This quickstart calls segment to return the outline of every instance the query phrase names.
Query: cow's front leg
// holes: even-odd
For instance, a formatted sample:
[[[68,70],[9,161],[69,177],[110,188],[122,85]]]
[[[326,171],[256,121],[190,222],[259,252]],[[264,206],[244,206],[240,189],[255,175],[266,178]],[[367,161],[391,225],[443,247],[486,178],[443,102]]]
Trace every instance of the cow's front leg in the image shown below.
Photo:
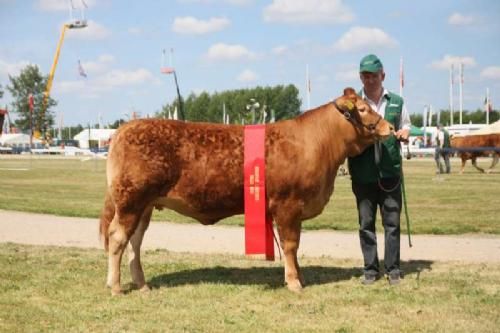
[[[280,243],[284,253],[285,261],[284,263],[285,283],[290,291],[299,292],[303,289],[303,283],[297,258],[297,254],[299,246],[300,239],[301,225],[301,221],[293,221],[283,225],[278,225],[278,230],[280,238]]]
[[[146,209],[141,217],[139,224],[133,235],[131,237],[127,248],[129,265],[130,270],[132,279],[137,288],[141,291],[145,292],[150,290],[149,286],[147,285],[145,280],[144,273],[141,263],[140,256],[140,250],[144,235],[149,225],[152,213],[153,207]]]
[[[467,159],[466,160],[463,156],[461,159],[461,167],[460,174],[463,174],[465,167]]]

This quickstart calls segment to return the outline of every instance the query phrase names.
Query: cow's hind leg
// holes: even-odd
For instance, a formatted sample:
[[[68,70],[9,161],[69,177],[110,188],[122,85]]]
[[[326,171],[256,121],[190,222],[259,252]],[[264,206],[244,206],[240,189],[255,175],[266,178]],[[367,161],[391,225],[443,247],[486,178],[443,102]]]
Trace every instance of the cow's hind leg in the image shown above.
[[[143,238],[146,231],[149,225],[153,209],[153,207],[149,207],[145,209],[145,210],[140,219],[139,224],[134,233],[131,237],[129,243],[127,247],[128,261],[132,279],[137,288],[142,291],[150,291],[149,287],[146,283],[143,269],[141,264],[140,255],[140,250]]]
[[[134,213],[121,213],[117,211],[109,227],[108,269],[107,286],[111,288],[112,295],[116,295],[121,294],[120,277],[120,270],[121,260],[125,249],[130,237],[131,230],[137,226],[140,216]]]
[[[499,155],[495,154],[493,154],[493,158],[492,162],[490,166],[487,170],[486,172],[489,173],[491,172],[494,167],[495,167],[499,160]]]
[[[285,260],[284,264],[285,276],[285,283],[290,291],[299,292],[303,289],[303,280],[300,272],[300,268],[298,263],[297,256],[300,240],[301,226],[301,222],[297,217],[296,219],[297,214],[293,214],[293,209],[286,211],[284,208],[279,215],[278,213],[275,217],[278,227],[278,231],[280,238],[280,243],[284,253]]]
[[[473,166],[482,173],[484,173],[485,172],[483,168],[482,168],[477,165],[477,161],[476,157],[473,157],[471,160]]]

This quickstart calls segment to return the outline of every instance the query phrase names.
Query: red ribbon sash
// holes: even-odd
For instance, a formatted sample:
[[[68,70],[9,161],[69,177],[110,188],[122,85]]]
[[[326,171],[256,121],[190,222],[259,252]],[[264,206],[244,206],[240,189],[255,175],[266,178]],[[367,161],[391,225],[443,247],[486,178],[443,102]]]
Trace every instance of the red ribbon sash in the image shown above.
[[[266,214],[265,164],[265,125],[252,125],[244,127],[244,188],[245,218],[245,254],[254,256],[265,255],[266,260],[274,260],[274,246],[273,241],[272,218]]]

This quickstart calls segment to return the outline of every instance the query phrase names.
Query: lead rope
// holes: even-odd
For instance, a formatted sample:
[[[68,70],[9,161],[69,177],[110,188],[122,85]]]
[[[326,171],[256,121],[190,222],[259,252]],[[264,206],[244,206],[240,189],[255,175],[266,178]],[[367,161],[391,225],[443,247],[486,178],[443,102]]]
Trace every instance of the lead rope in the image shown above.
[[[271,232],[272,232],[275,243],[278,249],[279,257],[281,262],[282,258],[281,249],[275,233],[274,230],[273,226],[273,222],[271,218],[270,223],[267,223],[268,229],[269,227]]]
[[[408,241],[410,249],[412,247],[411,236],[410,222],[409,215],[407,207],[407,202],[405,186],[403,170],[402,165],[402,157],[401,160],[401,186],[403,197],[405,216],[407,225]]]
[[[381,177],[378,177],[378,185],[381,190],[387,193],[394,191],[400,184],[403,198],[403,202],[406,222],[407,223],[408,239],[409,247],[412,248],[410,222],[407,204],[406,192],[405,187],[403,169],[403,159],[402,157],[403,153],[401,150],[400,156],[400,177],[398,181],[394,187],[390,189],[385,189],[381,182]],[[381,153],[380,149],[381,149],[379,141],[376,141],[374,146],[375,160],[376,166],[378,167],[380,161]],[[409,147],[408,149],[408,155],[409,153]],[[379,172],[380,175],[380,169]],[[401,145],[400,148],[401,149]]]

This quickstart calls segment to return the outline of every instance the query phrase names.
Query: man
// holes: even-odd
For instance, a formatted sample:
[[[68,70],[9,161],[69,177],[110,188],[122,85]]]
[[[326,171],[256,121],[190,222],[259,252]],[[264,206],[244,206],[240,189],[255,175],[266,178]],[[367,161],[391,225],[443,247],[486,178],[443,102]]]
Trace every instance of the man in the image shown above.
[[[450,139],[449,132],[440,124],[437,125],[436,142],[435,158],[436,164],[436,174],[440,174],[444,173],[443,166],[441,162],[441,156],[444,161],[447,175],[449,174],[451,169],[450,164],[450,158],[449,160],[450,153],[449,148],[451,147],[450,143]]]
[[[361,59],[359,72],[363,87],[360,94],[369,104],[376,111],[386,120],[393,124],[396,134],[382,143],[377,143],[367,148],[361,155],[348,159],[349,166],[352,182],[352,189],[356,198],[359,222],[359,235],[364,261],[364,275],[362,279],[362,284],[373,284],[380,276],[375,225],[377,209],[379,206],[385,233],[385,247],[384,260],[385,272],[391,285],[399,284],[401,275],[400,266],[400,217],[402,201],[401,188],[401,157],[399,141],[407,141],[411,125],[408,112],[401,97],[386,90],[382,84],[385,78],[385,72],[381,61],[377,56],[370,54]]]

